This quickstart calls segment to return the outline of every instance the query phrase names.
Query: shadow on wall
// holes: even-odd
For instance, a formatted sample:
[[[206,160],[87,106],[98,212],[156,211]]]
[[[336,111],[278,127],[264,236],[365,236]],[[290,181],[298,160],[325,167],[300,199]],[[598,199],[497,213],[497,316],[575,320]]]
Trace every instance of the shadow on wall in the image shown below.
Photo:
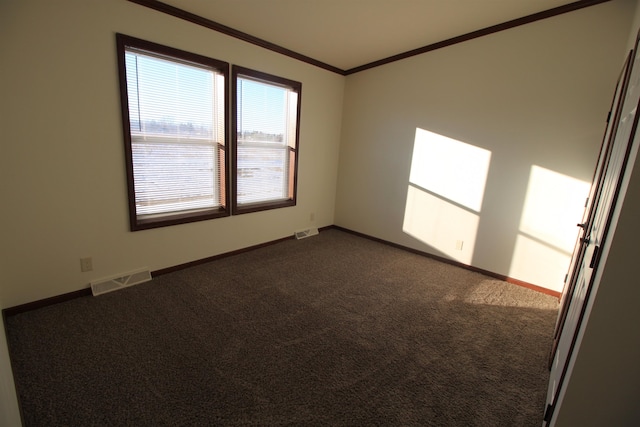
[[[481,225],[482,211],[488,176],[491,165],[491,151],[420,128],[416,128],[403,223],[403,232],[428,245],[452,259],[468,265],[474,265],[474,255],[477,250],[491,250],[492,242],[477,241]],[[533,164],[530,171],[517,234],[509,237],[512,248],[508,271],[496,272],[557,291],[562,291],[562,279],[566,273],[577,233],[575,224],[582,218],[584,202],[589,190],[588,183]],[[550,283],[549,277],[558,277],[557,282]]]

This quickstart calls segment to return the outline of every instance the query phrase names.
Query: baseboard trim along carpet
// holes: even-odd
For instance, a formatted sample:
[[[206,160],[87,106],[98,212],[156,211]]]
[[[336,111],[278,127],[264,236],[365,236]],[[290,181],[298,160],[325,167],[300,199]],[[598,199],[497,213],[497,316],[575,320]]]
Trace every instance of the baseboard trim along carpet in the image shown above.
[[[555,291],[520,280],[486,270],[432,254],[388,241],[342,227],[333,224],[332,228],[349,233],[381,243],[389,245],[396,248],[405,250],[409,252],[424,256],[441,262],[456,266],[471,271],[476,272],[501,280],[558,298],[560,300],[562,293]]]
[[[331,229],[335,229],[410,252],[471,271],[476,272],[526,288],[552,296],[560,299],[561,293],[526,282],[486,270],[475,267],[452,260],[375,237],[336,225],[319,228],[320,232]],[[87,287],[79,290],[3,309],[2,314],[6,317],[78,298],[92,295],[91,288]],[[151,272],[153,278],[158,276],[228,257],[236,255],[272,245],[295,238],[294,236],[286,237],[217,255],[157,270]]]

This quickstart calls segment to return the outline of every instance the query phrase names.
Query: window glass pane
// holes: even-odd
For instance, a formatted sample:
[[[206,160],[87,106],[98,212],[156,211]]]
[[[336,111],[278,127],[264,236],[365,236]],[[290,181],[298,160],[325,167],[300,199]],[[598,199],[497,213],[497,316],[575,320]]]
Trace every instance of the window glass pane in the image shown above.
[[[244,142],[260,142],[276,144],[285,144],[285,133],[287,126],[287,111],[286,107],[287,89],[243,78],[238,78],[238,95],[237,99],[238,119],[237,123],[238,129],[238,140]]]
[[[266,146],[238,145],[237,154],[237,197],[239,203],[253,203],[274,200],[286,199],[288,195],[288,183],[287,179],[289,162],[287,157],[288,148],[280,146]]]
[[[290,184],[293,172],[291,158],[295,159],[295,155],[292,151],[296,146],[297,93],[289,88],[244,77],[237,77],[236,109],[237,143],[236,149],[237,161],[236,179],[237,197],[236,203],[240,205],[291,199],[293,195],[293,188]]]
[[[148,135],[169,135],[179,138],[204,138],[214,140],[214,75],[212,71],[132,52],[126,53],[130,122],[132,132]]]
[[[122,117],[130,122],[125,140],[129,155],[127,159],[132,229],[156,226],[226,215],[225,174],[226,157],[225,140],[226,104],[225,83],[228,64],[118,34],[121,76],[125,76],[122,89],[126,94]]]
[[[136,210],[139,215],[175,212],[186,210],[212,208],[219,205],[218,182],[218,177],[214,170],[214,166],[217,162],[216,150],[210,145],[201,144],[145,143],[132,142],[132,150],[134,169],[135,193]]]

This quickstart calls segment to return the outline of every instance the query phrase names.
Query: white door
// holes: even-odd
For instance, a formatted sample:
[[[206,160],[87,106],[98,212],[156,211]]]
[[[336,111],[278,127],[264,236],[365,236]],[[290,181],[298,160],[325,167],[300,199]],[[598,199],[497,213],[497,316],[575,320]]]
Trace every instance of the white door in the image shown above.
[[[582,239],[583,249],[580,256],[575,263],[575,270],[572,274],[575,278],[574,287],[571,297],[566,299],[567,309],[557,342],[557,349],[551,365],[551,371],[547,399],[547,408],[544,419],[546,424],[551,420],[560,388],[565,378],[570,357],[575,347],[577,336],[583,320],[587,303],[591,295],[594,276],[599,264],[600,255],[606,242],[612,214],[617,202],[621,182],[637,127],[638,115],[636,114],[640,97],[640,55],[636,55],[634,50],[628,82],[622,90],[622,107],[618,123],[613,125],[612,142],[609,156],[605,163],[598,193],[593,203],[591,223],[585,225],[584,235]]]
[[[592,182],[589,195],[586,201],[582,222],[576,225],[580,228],[567,274],[565,278],[565,283],[560,303],[560,307],[554,331],[554,339],[552,349],[550,353],[549,368],[550,368],[557,349],[558,342],[567,314],[571,300],[577,284],[579,270],[577,266],[583,259],[586,246],[585,242],[586,232],[590,230],[593,222],[595,203],[599,198],[602,188],[602,182],[609,163],[613,141],[619,120],[621,107],[621,100],[627,81],[631,58],[630,53],[619,77],[609,113],[607,124]]]

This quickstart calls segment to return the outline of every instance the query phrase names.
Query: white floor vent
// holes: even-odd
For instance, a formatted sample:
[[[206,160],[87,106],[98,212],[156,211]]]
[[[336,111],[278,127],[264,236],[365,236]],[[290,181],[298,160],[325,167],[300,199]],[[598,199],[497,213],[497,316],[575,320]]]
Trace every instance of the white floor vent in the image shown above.
[[[294,233],[297,240],[320,234],[319,233],[317,228],[310,228],[303,230],[297,231]]]
[[[151,274],[148,269],[142,269],[120,275],[113,277],[101,279],[90,283],[93,296],[97,296],[106,293],[152,280]]]

